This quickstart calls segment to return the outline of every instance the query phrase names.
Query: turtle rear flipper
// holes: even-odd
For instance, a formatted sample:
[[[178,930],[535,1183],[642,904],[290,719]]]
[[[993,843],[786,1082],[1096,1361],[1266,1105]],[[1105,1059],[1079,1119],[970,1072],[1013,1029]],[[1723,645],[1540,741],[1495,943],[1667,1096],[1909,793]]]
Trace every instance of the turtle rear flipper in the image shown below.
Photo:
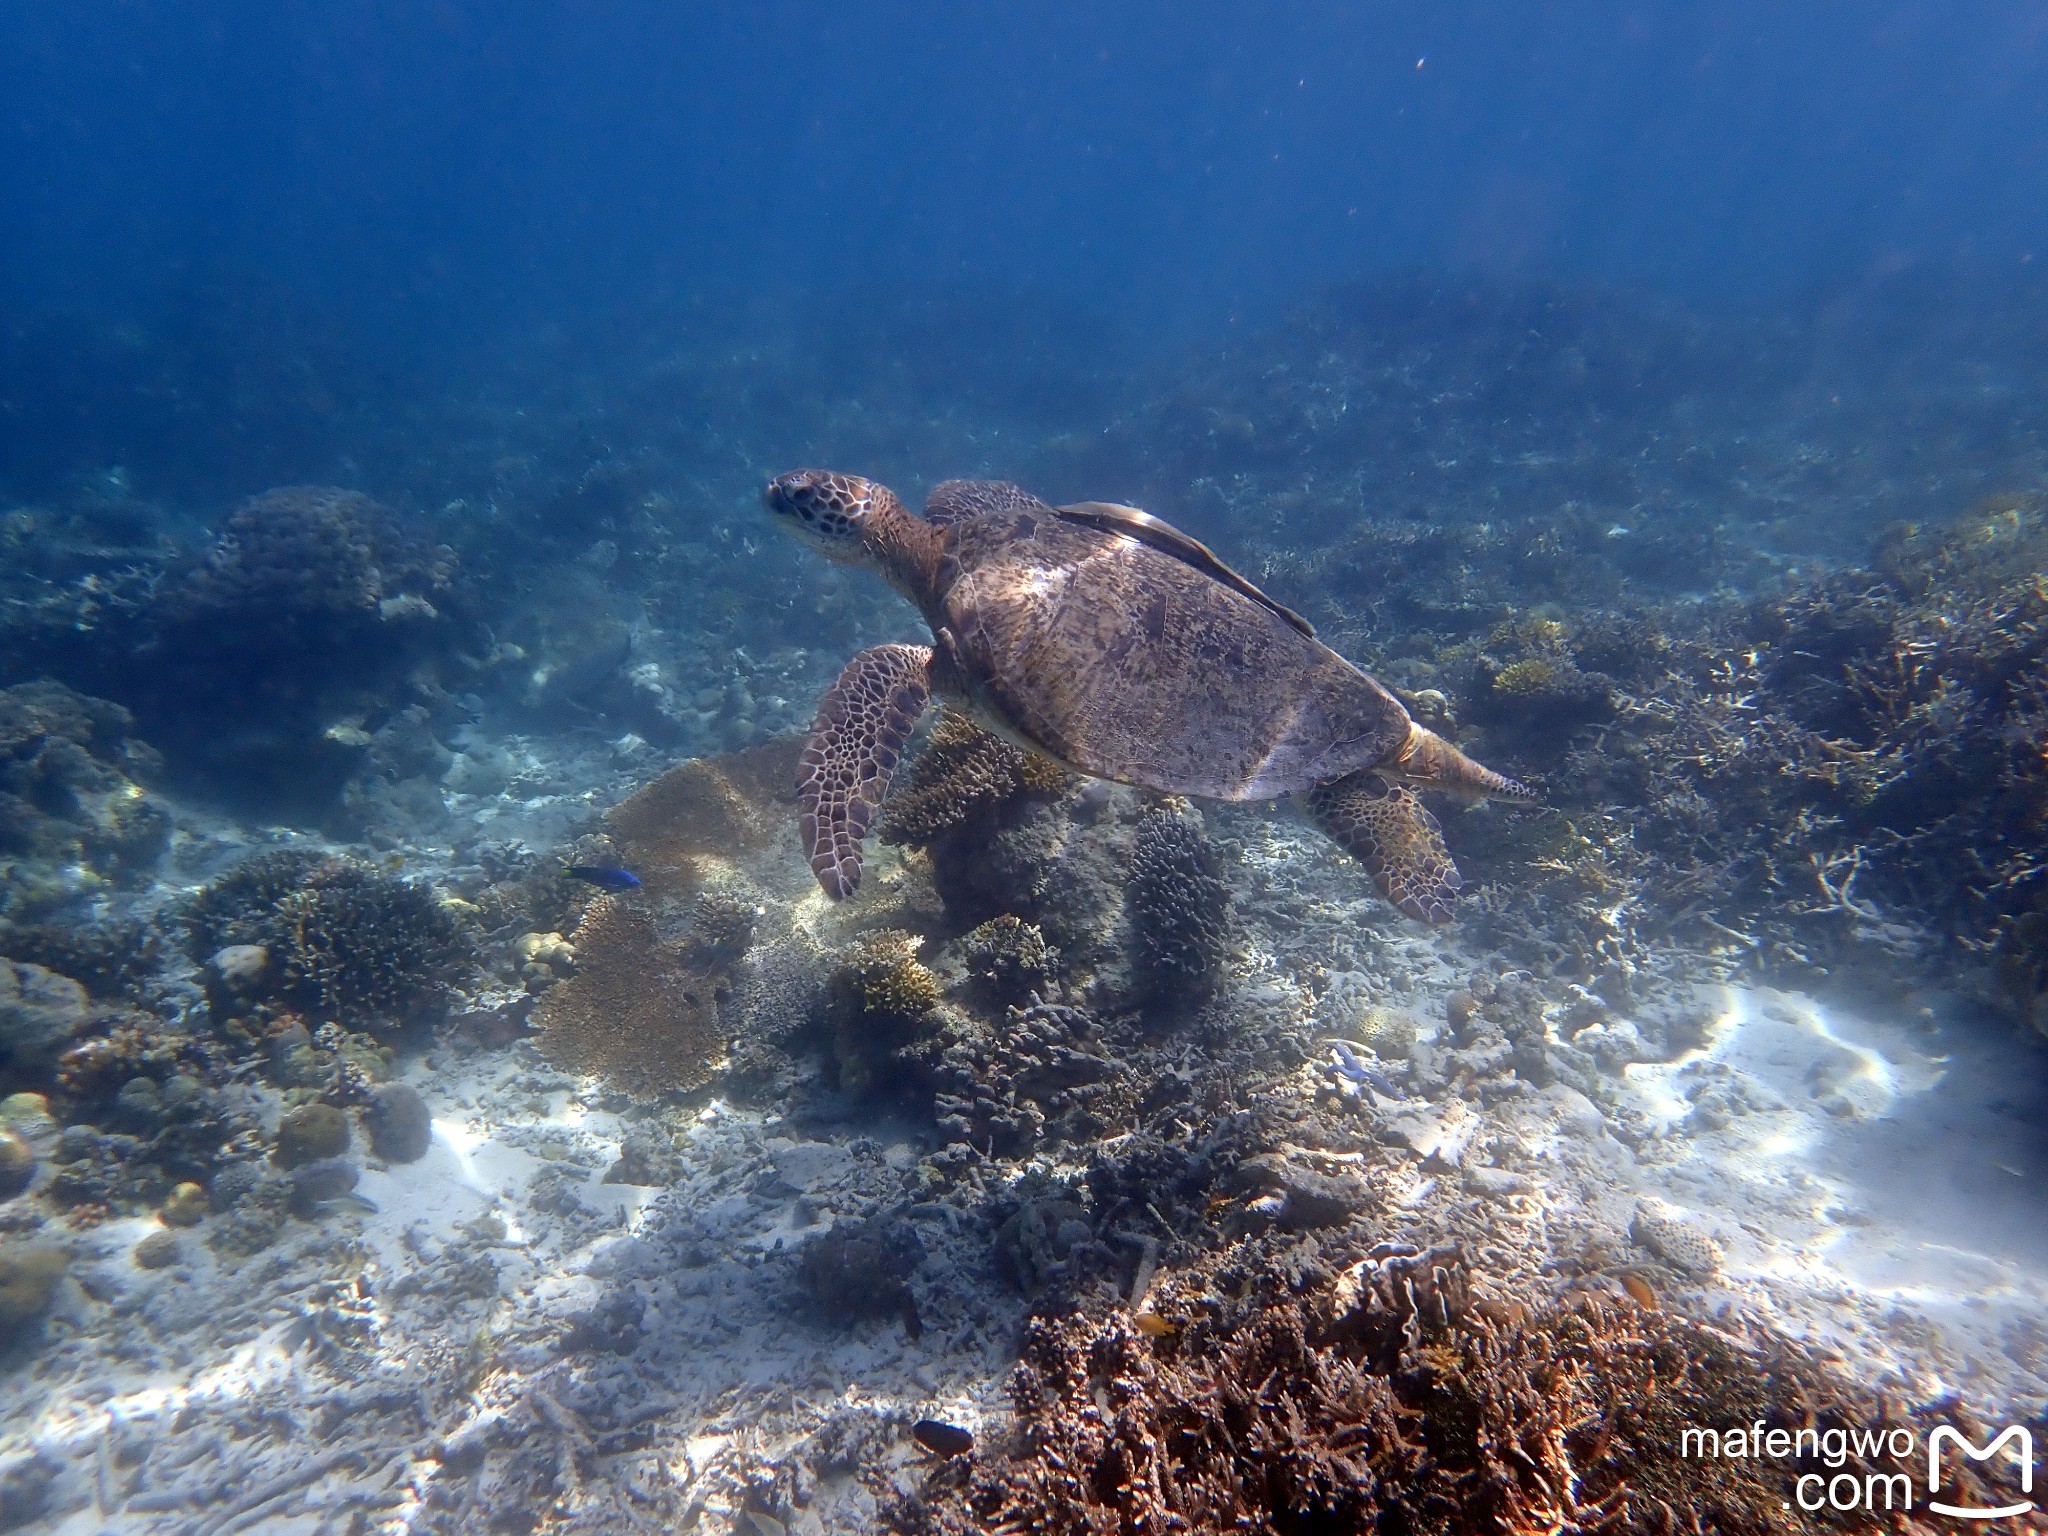
[[[1308,811],[1329,836],[1362,863],[1388,900],[1406,915],[1433,924],[1449,922],[1462,881],[1445,844],[1439,824],[1412,791],[1368,769],[1316,787],[1307,795]]]
[[[932,649],[891,643],[856,654],[824,696],[800,761],[797,781],[803,838],[813,872],[827,895],[836,900],[850,896],[860,883],[863,839],[881,805],[905,747],[930,702]]]

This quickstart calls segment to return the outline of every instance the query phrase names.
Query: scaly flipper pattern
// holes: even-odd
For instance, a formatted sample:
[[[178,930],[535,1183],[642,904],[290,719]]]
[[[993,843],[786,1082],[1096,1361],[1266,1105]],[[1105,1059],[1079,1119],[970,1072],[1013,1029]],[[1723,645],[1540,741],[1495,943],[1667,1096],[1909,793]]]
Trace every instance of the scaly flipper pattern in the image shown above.
[[[1313,788],[1306,799],[1309,812],[1330,837],[1362,863],[1389,901],[1407,915],[1432,924],[1448,923],[1462,881],[1445,844],[1439,823],[1410,790],[1367,770]]]
[[[932,649],[891,643],[856,654],[825,695],[799,763],[797,784],[801,813],[801,830],[811,867],[826,895],[836,900],[852,895],[861,881],[863,839],[881,805],[904,748],[930,702]]]

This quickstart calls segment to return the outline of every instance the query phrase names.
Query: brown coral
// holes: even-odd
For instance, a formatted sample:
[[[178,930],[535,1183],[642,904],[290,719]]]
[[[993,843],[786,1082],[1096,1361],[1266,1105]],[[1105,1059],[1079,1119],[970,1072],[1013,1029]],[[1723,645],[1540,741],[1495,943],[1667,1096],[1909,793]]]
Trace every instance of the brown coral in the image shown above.
[[[878,833],[883,842],[925,847],[962,824],[988,819],[1018,796],[1057,794],[1066,784],[1065,772],[1039,756],[1026,752],[984,730],[960,713],[944,712],[884,806]]]
[[[606,828],[624,861],[643,881],[643,897],[680,921],[700,891],[739,860],[763,874],[782,870],[793,884],[779,894],[808,888],[809,874],[796,843],[795,777],[800,738],[788,737],[737,753],[686,761],[639,790],[605,815]],[[763,857],[785,848],[790,856],[785,862]]]
[[[709,1081],[722,1063],[724,1044],[711,977],[688,966],[677,948],[662,939],[646,906],[606,896],[590,904],[574,936],[577,974],[549,989],[532,1015],[540,1050],[560,1068],[597,1075],[614,1087],[640,1098],[687,1091]]]
[[[1800,1472],[1887,1476],[1911,1469],[1849,1451],[1845,1462],[1823,1462],[1820,1436],[1846,1429],[1926,1428],[1782,1341],[1757,1350],[1698,1322],[1586,1296],[1535,1311],[1477,1300],[1456,1250],[1390,1251],[1353,1269],[1372,1272],[1348,1285],[1321,1279],[1303,1296],[1291,1282],[1299,1263],[1281,1249],[1247,1243],[1154,1288],[1148,1310],[1167,1326],[1143,1331],[1128,1314],[1039,1320],[1031,1326],[1013,1388],[1019,1431],[970,1472],[944,1468],[888,1512],[895,1529],[922,1533],[1006,1529],[1047,1533],[1172,1530],[1479,1533],[1716,1531],[1758,1536],[1807,1530],[1789,1499]],[[1685,1431],[1747,1435],[1759,1420],[1768,1429],[1813,1430],[1809,1455],[1717,1455],[1686,1450]]]

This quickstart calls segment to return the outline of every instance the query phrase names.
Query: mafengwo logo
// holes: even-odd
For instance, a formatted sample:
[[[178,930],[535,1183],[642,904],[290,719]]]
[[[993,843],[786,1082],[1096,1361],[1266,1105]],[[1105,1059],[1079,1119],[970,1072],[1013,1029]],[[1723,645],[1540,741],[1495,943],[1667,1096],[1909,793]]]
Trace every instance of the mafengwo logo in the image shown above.
[[[1877,1514],[1925,1509],[1926,1513],[1978,1524],[2019,1519],[2034,1513],[2035,1444],[2029,1427],[2011,1424],[1980,1444],[1952,1425],[1939,1425],[1927,1434],[1923,1448],[1917,1430],[1901,1424],[1879,1429],[1770,1428],[1760,1420],[1751,1426],[1720,1431],[1688,1428],[1681,1432],[1682,1456],[1819,1461],[1833,1472],[1805,1471],[1792,1478],[1788,1505],[1806,1513]],[[2025,1497],[1998,1504],[1978,1501],[1968,1485],[1989,1485],[1994,1474]],[[1958,1476],[1971,1461],[1985,1464],[1986,1478],[1963,1478]],[[1924,1466],[1924,1489],[1905,1469]]]
[[[1927,1479],[1931,1512],[1961,1519],[1987,1521],[2015,1518],[2034,1512],[2035,1505],[2031,1498],[1996,1508],[1951,1504],[1942,1500],[1943,1447],[1952,1444],[1968,1459],[1986,1462],[2008,1446],[2018,1467],[2020,1491],[2030,1496],[2033,1492],[2034,1448],[2031,1431],[2021,1425],[2010,1426],[1980,1447],[1950,1425],[1936,1427],[1927,1438]]]

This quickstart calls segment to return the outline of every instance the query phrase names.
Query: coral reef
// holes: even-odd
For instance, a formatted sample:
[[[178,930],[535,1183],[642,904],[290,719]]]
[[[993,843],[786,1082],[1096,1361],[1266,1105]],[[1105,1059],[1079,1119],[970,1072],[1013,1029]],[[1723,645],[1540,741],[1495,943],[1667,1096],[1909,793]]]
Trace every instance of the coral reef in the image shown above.
[[[797,1266],[797,1283],[821,1317],[844,1324],[873,1317],[903,1317],[913,1329],[916,1310],[909,1282],[926,1259],[926,1250],[913,1225],[900,1218],[881,1217],[852,1221],[836,1221],[830,1230],[804,1244]]]
[[[456,566],[455,552],[445,546],[429,547],[410,536],[395,513],[359,493],[320,485],[274,489],[249,499],[223,522],[203,563],[189,575],[174,601],[197,621],[250,627],[294,645],[329,645],[354,637],[361,626],[431,616],[431,597],[448,589]]]
[[[80,982],[95,1000],[142,1002],[163,960],[163,947],[157,931],[134,919],[92,922],[0,924],[0,956],[36,964]]]
[[[320,1020],[342,1021],[359,1028],[393,1028],[437,1017],[474,962],[471,942],[446,907],[426,891],[355,861],[285,850],[247,859],[195,896],[183,912],[188,954],[203,961],[229,948],[244,951],[233,958],[244,985],[214,997],[216,1013],[233,1013],[252,996],[273,1000]],[[246,947],[259,945],[264,953],[260,965]]]
[[[790,828],[794,825],[796,764],[801,742],[789,737],[740,752],[686,761],[637,791],[606,814],[605,826],[622,860],[642,881],[642,897],[669,922],[683,923],[700,893],[716,895],[735,864],[775,866],[763,855],[790,849]],[[738,914],[727,914],[729,931]]]
[[[1168,801],[1148,811],[1139,823],[1133,845],[1126,900],[1129,919],[1133,975],[1142,1005],[1153,1011],[1170,1012],[1203,1002],[1214,990],[1228,953],[1230,891],[1217,873],[1214,856],[1198,814],[1184,802]]]
[[[1006,912],[978,926],[962,937],[961,951],[971,974],[1000,1001],[1015,1002],[1048,985],[1059,971],[1059,951],[1048,944],[1040,927]]]
[[[922,940],[902,930],[882,930],[860,936],[840,952],[832,966],[828,1008],[832,1029],[831,1067],[840,1090],[861,1097],[887,1085],[904,1085],[911,1077],[903,1069],[903,1051],[922,1039],[928,1019],[946,996],[940,979],[917,958]]]
[[[551,1061],[568,1070],[591,1073],[624,1093],[649,1098],[699,1088],[716,1074],[725,1056],[725,1037],[720,1024],[714,976],[690,967],[681,949],[663,938],[645,905],[624,897],[604,897],[592,902],[574,936],[577,973],[546,991],[532,1014],[539,1048]]]
[[[373,1153],[389,1162],[412,1162],[424,1156],[432,1142],[432,1120],[428,1106],[417,1090],[404,1083],[383,1083],[370,1089],[364,1112],[365,1124]]]
[[[0,689],[0,918],[32,919],[79,897],[137,881],[148,873],[170,840],[170,817],[142,786],[159,767],[155,752],[130,735],[134,717],[120,705],[78,694],[55,682],[41,681]]]
[[[1046,760],[1003,741],[958,712],[944,711],[886,801],[877,831],[881,841],[928,847],[965,824],[989,822],[1016,796],[1057,794],[1066,784],[1066,773]]]
[[[320,1160],[338,1156],[349,1148],[352,1132],[346,1113],[333,1105],[313,1102],[287,1111],[279,1124],[274,1159],[279,1168],[289,1170]]]
[[[12,1344],[36,1324],[51,1304],[70,1263],[64,1250],[44,1244],[0,1243],[0,1349]]]
[[[1100,1021],[1081,1008],[1035,1001],[1031,1006],[1010,1008],[1006,1019],[990,1027],[966,1020],[948,1027],[936,1043],[936,1058],[926,1071],[934,1089],[933,1109],[940,1131],[985,1157],[1009,1159],[1029,1155],[1048,1137],[1083,1141],[1104,1133],[1120,1108],[1120,1091],[1132,1074],[1119,1060]]]
[[[453,550],[421,540],[397,514],[355,491],[294,485],[247,500],[221,523],[206,554],[170,580],[143,617],[136,667],[110,674],[107,685],[139,712],[176,769],[194,777],[213,796],[230,791],[256,806],[331,812],[348,777],[366,767],[374,778],[389,771],[378,741],[386,724],[428,700],[445,701],[429,663],[467,639]]]
[[[0,1124],[0,1202],[13,1198],[29,1186],[35,1177],[38,1162],[34,1149],[28,1140],[12,1127]]]
[[[1838,1435],[1915,1424],[1915,1419],[1783,1341],[1762,1350],[1674,1314],[1588,1295],[1535,1309],[1483,1289],[1456,1248],[1382,1245],[1337,1275],[1311,1260],[1305,1273],[1267,1241],[1238,1245],[1154,1286],[1150,1332],[1128,1313],[1040,1318],[1031,1324],[1011,1391],[1020,1423],[1012,1435],[980,1450],[972,1471],[941,1470],[887,1512],[892,1529],[921,1534],[999,1528],[1078,1533],[1114,1529],[1493,1532],[1520,1530],[1789,1532],[1799,1528],[1784,1498],[1788,1476],[1845,1466],[1822,1455]],[[1687,1455],[1680,1433],[1746,1434],[1756,1425],[1814,1431],[1791,1458]],[[1910,1466],[1858,1447],[1846,1453],[1850,1475],[1910,1473]]]
[[[1008,837],[1029,814],[1065,788],[1068,775],[1047,760],[1005,742],[956,712],[944,710],[898,776],[876,825],[878,841],[924,850],[930,855],[934,881],[951,914],[962,924],[974,924],[1042,895],[1031,869],[1036,850],[1011,844]]]

